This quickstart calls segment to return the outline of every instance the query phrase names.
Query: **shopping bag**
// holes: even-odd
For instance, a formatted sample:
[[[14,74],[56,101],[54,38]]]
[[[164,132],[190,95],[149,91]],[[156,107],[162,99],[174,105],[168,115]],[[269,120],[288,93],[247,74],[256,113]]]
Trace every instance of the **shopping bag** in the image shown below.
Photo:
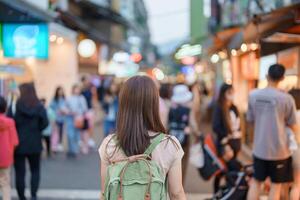
[[[190,148],[190,158],[189,160],[192,165],[197,168],[202,168],[204,165],[204,158],[202,146],[201,142],[199,142],[195,144]]]
[[[204,164],[202,168],[198,168],[199,173],[204,180],[209,180],[213,177],[217,176],[217,175],[222,173],[225,169],[226,171],[226,166],[224,162],[221,158],[218,157],[216,148],[214,142],[213,138],[212,138],[211,134],[207,134],[204,139],[202,149],[203,147],[203,154]]]

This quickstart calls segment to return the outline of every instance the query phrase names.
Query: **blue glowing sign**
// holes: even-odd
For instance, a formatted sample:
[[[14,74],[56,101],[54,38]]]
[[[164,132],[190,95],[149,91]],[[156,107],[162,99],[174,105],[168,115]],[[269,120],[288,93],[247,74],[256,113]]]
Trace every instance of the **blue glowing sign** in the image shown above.
[[[188,75],[194,73],[194,69],[193,66],[184,66],[181,68],[181,72],[186,75]]]
[[[49,37],[48,28],[47,24],[40,23],[38,24],[3,24],[2,28],[3,38],[3,48],[5,57],[17,58],[21,58],[32,57],[40,59],[48,59]]]

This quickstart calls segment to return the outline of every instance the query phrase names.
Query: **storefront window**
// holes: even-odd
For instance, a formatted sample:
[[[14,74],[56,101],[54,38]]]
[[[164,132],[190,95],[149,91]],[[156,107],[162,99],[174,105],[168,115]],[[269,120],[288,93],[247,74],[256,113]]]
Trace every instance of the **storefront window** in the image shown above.
[[[227,27],[244,24],[248,22],[248,18],[249,19],[255,15],[270,12],[276,9],[292,5],[300,2],[300,0],[258,0],[260,1],[254,0],[229,0],[227,1],[221,0],[218,1],[221,11],[221,26],[223,27]]]

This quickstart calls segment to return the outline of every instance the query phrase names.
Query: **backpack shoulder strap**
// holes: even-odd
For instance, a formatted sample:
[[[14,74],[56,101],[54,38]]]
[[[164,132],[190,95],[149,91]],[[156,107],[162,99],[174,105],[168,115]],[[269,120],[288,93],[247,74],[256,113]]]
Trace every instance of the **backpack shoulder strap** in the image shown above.
[[[160,143],[165,137],[165,134],[161,133],[158,134],[160,135],[158,135],[153,139],[151,143],[148,147],[144,153],[146,155],[150,156],[150,155],[153,151]]]

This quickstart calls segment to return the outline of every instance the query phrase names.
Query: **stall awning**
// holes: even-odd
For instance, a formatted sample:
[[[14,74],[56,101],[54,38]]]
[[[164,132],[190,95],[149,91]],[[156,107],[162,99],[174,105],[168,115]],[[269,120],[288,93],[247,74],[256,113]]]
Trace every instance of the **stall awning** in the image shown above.
[[[53,12],[40,9],[31,4],[21,0],[1,0],[0,3],[0,21],[2,22],[17,23],[32,23],[47,22],[54,21],[57,16],[57,14]]]
[[[253,18],[246,26],[242,28],[240,32],[235,35],[230,42],[228,46],[229,49],[239,49],[242,43],[259,42],[268,42],[263,40],[267,38],[277,32],[281,32],[290,28],[297,25],[297,15],[300,8],[300,3],[287,7],[275,10],[269,13],[258,15]]]
[[[276,32],[271,35],[267,37],[262,39],[264,41],[262,42],[277,43],[300,43],[300,25],[296,25],[288,29],[284,30],[280,32]]]
[[[233,36],[241,30],[241,28],[239,27],[231,27],[233,28],[228,28],[216,33],[216,34],[213,35],[206,40],[203,45],[203,50],[205,54],[212,54],[220,50],[221,50],[227,46]]]

